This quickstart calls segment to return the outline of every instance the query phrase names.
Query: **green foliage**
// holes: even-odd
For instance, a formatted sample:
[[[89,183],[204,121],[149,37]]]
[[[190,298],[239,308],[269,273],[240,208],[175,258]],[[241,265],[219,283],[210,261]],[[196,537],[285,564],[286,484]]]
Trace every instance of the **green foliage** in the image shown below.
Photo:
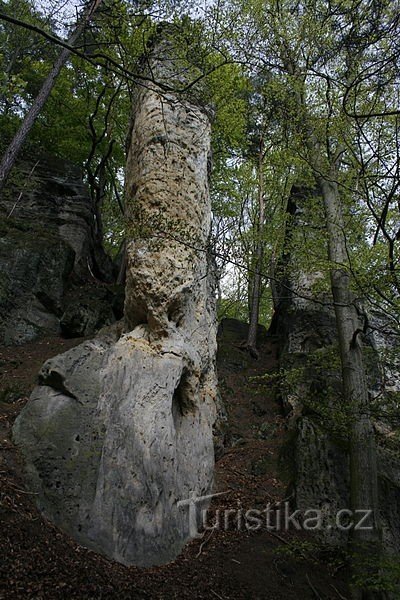
[[[106,244],[116,251],[125,232],[120,204],[124,204],[123,171],[133,83],[132,73],[142,74],[139,60],[159,21],[166,17],[175,27],[174,34],[183,65],[190,66],[191,77],[203,77],[200,101],[213,106],[213,168],[211,189],[215,221],[214,238],[221,280],[220,313],[246,319],[253,278],[256,245],[259,240],[257,190],[259,174],[257,153],[260,137],[265,134],[266,151],[262,161],[266,211],[263,235],[264,256],[261,321],[267,323],[273,311],[269,278],[282,276],[276,269],[284,244],[297,271],[318,273],[313,285],[314,294],[328,294],[329,272],[334,265],[327,260],[327,238],[320,196],[311,194],[303,209],[302,224],[289,241],[285,233],[291,224],[286,212],[287,200],[292,184],[315,188],[315,154],[308,143],[312,132],[314,150],[318,149],[321,171],[327,171],[335,151],[343,145],[343,158],[338,176],[344,207],[352,284],[356,295],[363,296],[396,319],[400,310],[398,271],[398,221],[397,192],[397,145],[399,121],[396,115],[360,120],[349,119],[344,107],[361,112],[371,109],[371,96],[375,113],[392,105],[396,97],[396,76],[389,33],[395,9],[386,1],[374,8],[367,2],[324,2],[316,0],[303,6],[286,0],[278,4],[269,0],[222,2],[208,8],[200,19],[185,15],[185,4],[174,10],[174,3],[165,3],[152,21],[155,6],[146,2],[134,7],[122,0],[104,2],[81,43],[88,56],[108,55],[120,68],[102,59],[100,67],[74,56],[62,71],[51,96],[32,133],[27,150],[37,153],[42,149],[85,166],[95,203],[98,186],[105,186],[101,206]],[[35,33],[0,22],[0,127],[2,148],[10,140],[60,50]],[[44,3],[41,12],[31,0],[3,0],[0,9],[53,33],[56,25]],[[106,165],[102,175],[99,167],[104,159]],[[381,57],[389,57],[385,64],[378,63]]]
[[[248,307],[246,302],[236,298],[223,297],[219,301],[217,305],[217,316],[219,321],[225,318],[231,318],[236,319],[240,321],[247,322],[248,318]]]
[[[215,117],[213,121],[212,135],[214,167],[213,182],[218,180],[218,176],[222,179],[219,170],[229,168],[225,161],[235,155],[240,156],[246,144],[246,128],[249,88],[249,82],[242,70],[238,65],[228,63],[210,73],[207,77],[207,84],[210,96],[210,100],[215,107]],[[211,57],[211,66],[217,65],[220,60],[219,55]],[[228,183],[229,179],[224,177],[223,182]]]
[[[115,72],[107,62],[103,68],[72,55],[56,81],[50,97],[35,124],[24,150],[25,155],[37,155],[44,152],[65,158],[84,167],[94,202],[103,214],[104,233],[108,249],[116,251],[123,235],[123,174],[125,163],[125,142],[129,126],[132,82]],[[1,21],[0,36],[2,51],[0,55],[4,75],[0,83],[0,117],[1,147],[3,151],[19,127],[24,116],[46,77],[60,49],[44,40],[40,35]],[[105,53],[128,73],[134,71],[139,57],[143,52],[149,36],[154,28],[148,18],[136,12],[125,1],[109,2],[105,1],[85,34],[82,45],[90,58],[96,52]],[[54,34],[51,18],[41,14],[29,0],[3,1],[2,10]],[[101,187],[101,200],[97,197]]]
[[[356,566],[355,572],[352,577],[352,583],[356,588],[363,587],[367,589],[371,592],[377,593],[382,592],[395,594],[399,594],[400,578],[400,565],[397,557],[388,553],[384,553],[378,557],[361,549],[361,551],[356,551],[351,554],[352,564]]]
[[[303,408],[303,414],[310,414],[317,423],[327,432],[339,441],[348,439],[349,432],[352,416],[352,408],[344,401],[341,391],[341,365],[339,352],[337,346],[331,345],[305,353],[291,354],[285,362],[286,366],[280,370],[280,388],[283,395],[288,397],[295,398]]]
[[[307,540],[293,539],[286,544],[277,548],[274,553],[279,557],[288,558],[297,561],[307,561],[315,564],[319,564],[318,554],[322,548],[321,544]]]

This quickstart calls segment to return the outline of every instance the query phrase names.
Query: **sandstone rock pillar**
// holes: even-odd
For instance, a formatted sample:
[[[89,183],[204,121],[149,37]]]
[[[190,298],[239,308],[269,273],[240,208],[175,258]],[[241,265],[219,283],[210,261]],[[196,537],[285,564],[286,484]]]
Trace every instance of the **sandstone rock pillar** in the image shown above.
[[[48,517],[82,543],[123,563],[147,566],[172,560],[190,537],[188,510],[179,503],[194,496],[204,496],[212,490],[214,458],[212,433],[216,417],[216,377],[215,373],[216,327],[212,269],[208,260],[207,247],[211,216],[208,188],[208,158],[210,150],[210,124],[206,112],[195,99],[150,83],[137,91],[127,167],[128,238],[127,255],[126,333],[116,341],[104,336],[82,345],[47,362],[42,368],[39,385],[16,423],[14,435],[25,456],[31,488],[36,492],[39,506]],[[169,88],[182,87],[190,69],[172,54],[172,45],[164,39],[152,50],[163,60],[151,59],[151,70],[159,82],[168,81]]]

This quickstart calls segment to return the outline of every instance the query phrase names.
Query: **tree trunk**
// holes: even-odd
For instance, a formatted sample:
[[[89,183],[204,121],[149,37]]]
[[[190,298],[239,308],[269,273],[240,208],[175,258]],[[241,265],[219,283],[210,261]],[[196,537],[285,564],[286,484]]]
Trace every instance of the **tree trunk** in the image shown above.
[[[360,572],[359,568],[355,568],[355,575],[358,581],[365,581],[367,575],[371,575],[371,557],[375,556],[377,571],[380,552],[381,533],[379,525],[377,459],[374,431],[369,411],[368,389],[360,335],[358,314],[351,289],[347,255],[344,223],[338,186],[333,175],[329,180],[322,177],[319,180],[323,198],[328,232],[329,248],[329,259],[333,264],[331,270],[331,286],[333,295],[342,368],[343,390],[346,406],[350,407],[351,416],[349,437],[350,443],[350,473],[351,487],[350,491],[351,507],[355,526],[352,531],[353,549],[357,564],[364,563],[364,573]],[[382,596],[366,589],[360,583],[353,592],[353,597],[358,599],[377,598]],[[371,515],[365,524],[370,529],[357,529],[357,524],[363,513],[356,511],[371,511]],[[366,567],[364,560],[369,557]]]
[[[102,213],[106,191],[106,185],[107,181],[106,172],[106,164],[105,160],[101,160],[98,176],[98,180],[94,195],[94,207],[96,222],[96,229],[95,227],[97,241],[101,244],[103,243],[103,238],[104,234],[103,227]]]
[[[258,164],[258,221],[256,247],[256,253],[254,267],[254,271],[252,283],[252,289],[250,305],[250,321],[247,342],[247,347],[249,351],[253,356],[258,357],[257,346],[257,333],[259,318],[259,311],[262,292],[262,273],[264,253],[264,239],[265,211],[264,188],[263,168],[264,148],[264,141],[261,137]]]
[[[61,52],[48,75],[32,105],[25,117],[19,129],[4,154],[0,163],[0,194],[3,189],[10,173],[15,164],[17,157],[27,138],[36,120],[43,108],[54,86],[56,80],[62,68],[66,62],[70,54],[70,50],[64,48]],[[70,46],[74,44],[83,32],[88,22],[100,4],[102,0],[92,0],[89,6],[84,12],[75,29],[67,41]]]

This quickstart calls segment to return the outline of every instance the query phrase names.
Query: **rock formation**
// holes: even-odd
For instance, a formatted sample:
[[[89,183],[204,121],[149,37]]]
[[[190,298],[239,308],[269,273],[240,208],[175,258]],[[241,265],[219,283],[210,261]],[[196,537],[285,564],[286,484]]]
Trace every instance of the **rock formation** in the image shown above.
[[[148,565],[159,564],[174,558],[191,535],[188,508],[179,504],[191,497],[208,495],[212,487],[214,458],[213,429],[216,419],[216,377],[215,373],[216,329],[213,268],[207,250],[211,213],[208,185],[208,169],[210,146],[210,122],[205,110],[194,101],[153,84],[137,91],[127,168],[128,223],[126,313],[125,334],[113,329],[45,363],[39,375],[40,383],[15,425],[14,435],[24,454],[31,488],[36,493],[39,507],[54,522],[83,544],[125,564]],[[177,85],[182,69],[173,46],[163,38],[154,48],[150,66],[157,79]]]
[[[304,236],[319,236],[317,227],[312,228],[315,193],[304,189],[294,189],[289,204],[289,224],[287,232],[287,251],[278,269],[280,284],[276,291],[277,307],[274,325],[280,338],[280,364],[284,374],[282,389],[282,403],[294,435],[293,455],[295,466],[293,486],[294,503],[299,510],[321,509],[324,521],[323,526],[317,533],[326,544],[341,545],[347,543],[348,531],[337,529],[335,517],[338,511],[349,508],[350,475],[347,442],[341,421],[345,416],[345,408],[341,404],[341,371],[337,345],[336,322],[328,284],[324,285],[322,274],[315,271],[315,261],[300,272],[297,265],[304,263],[298,256],[304,244]],[[381,516],[385,548],[396,552],[400,552],[400,470],[399,447],[392,428],[377,417],[375,421],[378,443],[378,450]],[[384,353],[389,348],[398,350],[398,339],[385,333],[388,329],[384,326],[375,331],[371,329],[365,339],[364,353],[368,371],[371,397],[379,394],[384,407],[386,394],[392,391],[400,391],[398,380],[399,366]],[[371,324],[383,319],[382,315],[370,315]]]
[[[71,291],[73,284],[81,286],[94,279],[93,274],[104,281],[112,281],[112,263],[94,238],[94,213],[91,200],[83,181],[81,170],[67,161],[48,156],[43,156],[35,160],[26,160],[19,163],[17,173],[23,183],[12,182],[4,192],[0,201],[0,343],[17,344],[30,341],[41,335],[60,333],[60,320],[68,330],[72,317],[71,312],[77,308],[75,289]],[[112,299],[103,291],[103,297],[98,299],[96,306],[91,306],[91,323],[81,335],[91,335],[97,329],[116,320],[112,308]],[[84,299],[79,308],[88,303]],[[85,295],[92,297],[91,289]],[[70,305],[73,298],[75,309]]]

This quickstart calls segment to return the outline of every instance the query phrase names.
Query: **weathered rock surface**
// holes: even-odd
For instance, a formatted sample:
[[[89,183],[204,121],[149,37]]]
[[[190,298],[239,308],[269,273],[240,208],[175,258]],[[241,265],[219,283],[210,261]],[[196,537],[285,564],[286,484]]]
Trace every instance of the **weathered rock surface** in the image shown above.
[[[10,219],[0,224],[0,339],[4,344],[22,343],[34,339],[43,332],[56,333],[59,327],[58,318],[62,311],[62,301],[67,280],[73,268],[75,255],[71,247],[62,240],[59,236],[14,219]]]
[[[175,556],[189,536],[187,510],[177,507],[178,501],[189,498],[193,490],[199,497],[209,491],[212,476],[213,452],[210,398],[190,394],[190,382],[184,371],[184,359],[176,347],[159,352],[142,339],[126,334],[115,345],[111,339],[87,342],[45,363],[39,375],[40,385],[36,388],[26,409],[16,424],[14,437],[24,450],[32,490],[38,494],[38,505],[47,517],[82,543],[121,562],[145,565],[166,562]]]
[[[83,182],[80,170],[67,161],[47,156],[35,161],[20,162],[17,172],[26,180],[18,186],[14,181],[5,191],[0,200],[0,343],[15,344],[27,342],[43,334],[60,332],[60,320],[66,308],[65,296],[72,279],[81,283],[93,278],[93,274],[107,281],[112,281],[111,262],[94,238],[94,213],[89,195]],[[94,329],[86,334],[94,334]]]
[[[207,166],[210,148],[210,122],[204,111],[195,104],[172,93],[162,93],[156,85],[140,89],[135,105],[127,172],[128,216],[131,228],[127,254],[126,333],[116,341],[112,328],[101,336],[47,362],[40,373],[40,383],[15,425],[14,436],[25,456],[29,480],[41,509],[49,518],[83,544],[126,564],[149,565],[162,563],[174,558],[191,535],[188,507],[178,504],[194,496],[203,496],[212,490],[214,461],[213,430],[217,418],[215,361],[216,335],[213,270],[206,251],[211,219]],[[152,65],[155,74],[159,69],[172,82],[174,62],[165,59],[173,48],[165,41],[159,49],[163,61]]]
[[[123,317],[123,312],[124,290],[123,286],[103,286],[87,283],[84,285],[74,287],[65,294],[64,303],[65,308],[60,319],[60,326],[62,334],[65,338],[84,337],[92,336],[102,328],[111,324]]]

